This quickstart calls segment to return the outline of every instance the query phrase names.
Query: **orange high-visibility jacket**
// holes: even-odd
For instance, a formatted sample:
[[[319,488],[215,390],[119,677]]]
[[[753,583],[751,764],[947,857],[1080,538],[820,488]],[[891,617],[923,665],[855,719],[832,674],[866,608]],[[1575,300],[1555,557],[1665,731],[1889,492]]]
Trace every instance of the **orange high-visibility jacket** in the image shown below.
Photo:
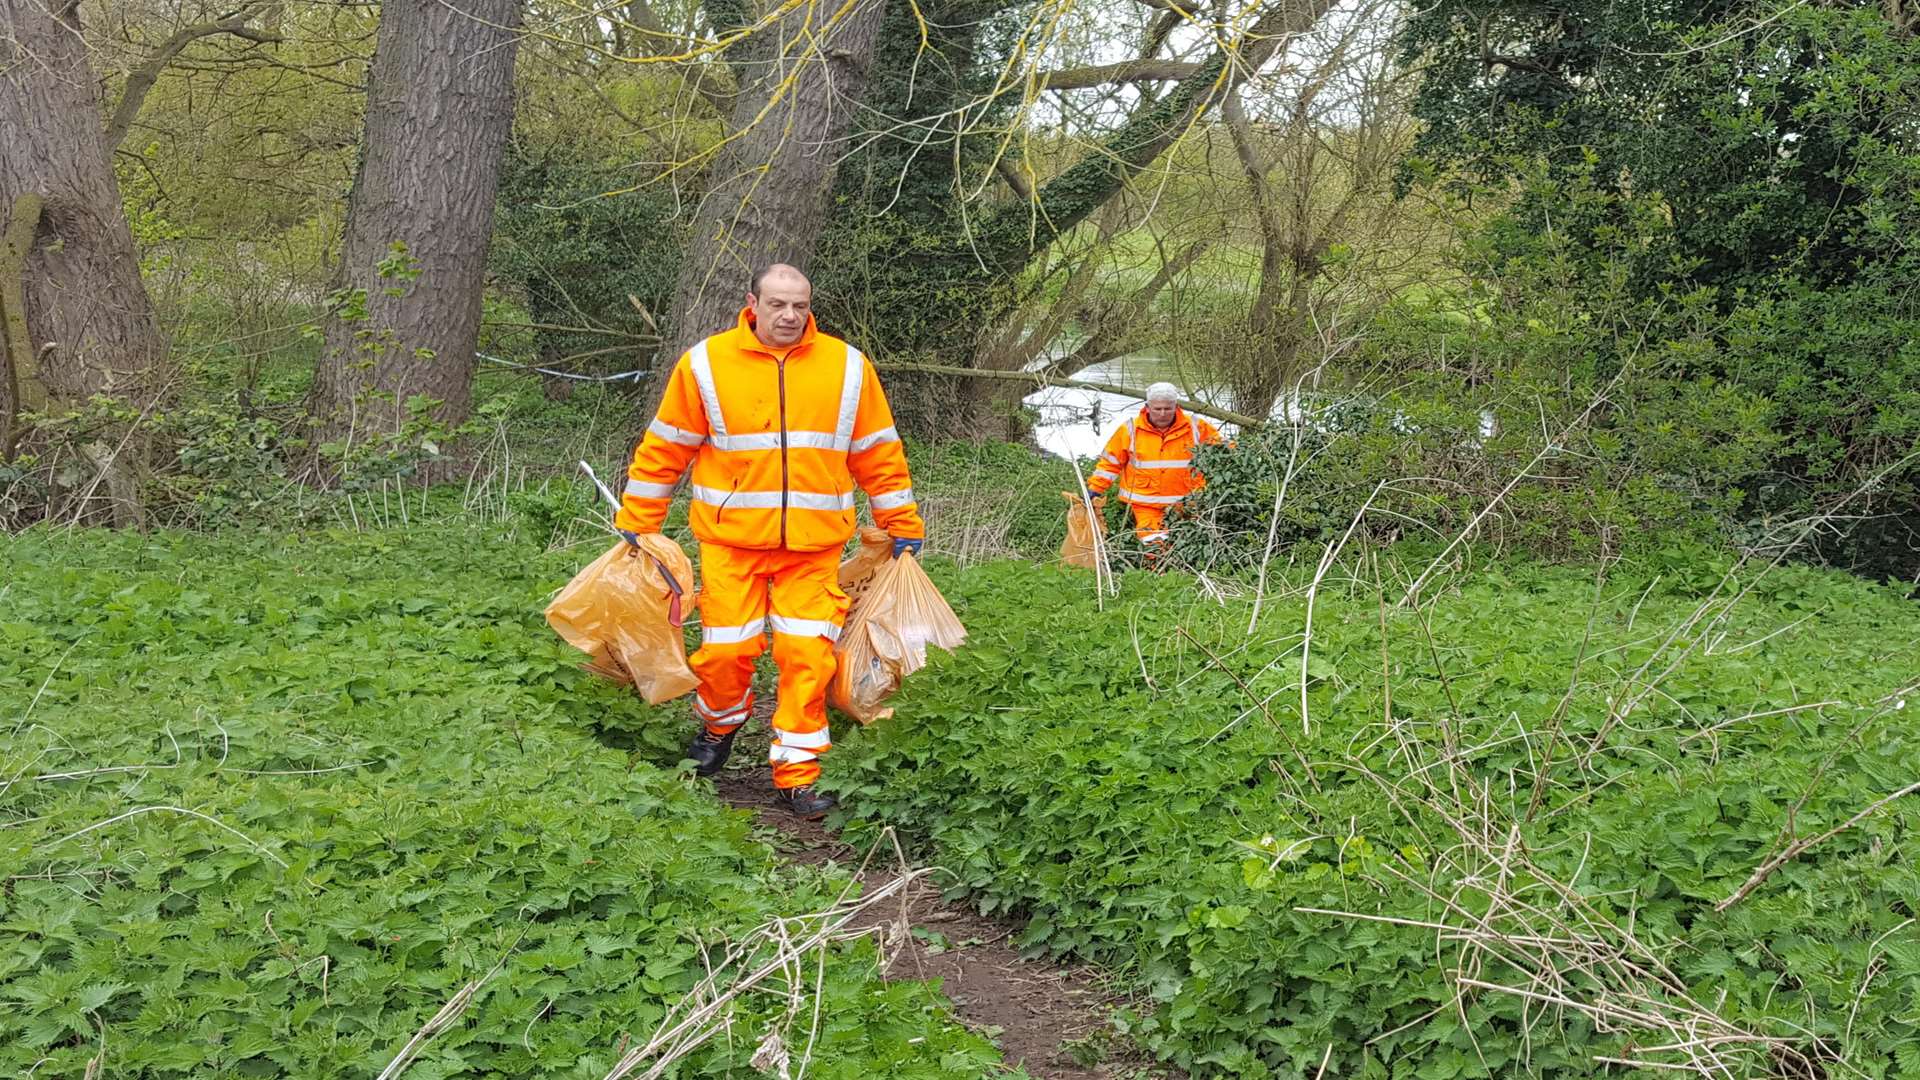
[[[856,530],[854,483],[867,492],[875,523],[897,538],[921,538],[925,530],[910,483],[906,457],[877,374],[861,352],[840,339],[818,332],[810,316],[804,335],[783,359],[758,341],[747,309],[734,329],[704,339],[682,356],[671,373],[659,410],[634,454],[616,527],[636,532],[658,531],[666,516],[674,486],[692,461],[690,525],[699,540],[741,548],[817,551],[840,547]]]
[[[1113,433],[1087,486],[1094,493],[1103,494],[1118,480],[1118,497],[1124,502],[1139,505],[1165,507],[1175,505],[1204,484],[1200,473],[1192,467],[1192,448],[1197,443],[1220,443],[1219,432],[1209,422],[1179,409],[1165,432],[1153,428],[1144,409]]]

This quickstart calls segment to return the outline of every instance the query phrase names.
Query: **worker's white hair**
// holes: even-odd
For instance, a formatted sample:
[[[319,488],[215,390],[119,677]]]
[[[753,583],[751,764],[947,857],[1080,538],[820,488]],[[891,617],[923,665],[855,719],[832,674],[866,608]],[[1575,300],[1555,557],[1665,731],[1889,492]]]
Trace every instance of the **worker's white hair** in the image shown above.
[[[1180,398],[1180,390],[1174,384],[1162,381],[1154,383],[1147,388],[1145,398],[1148,403],[1161,402],[1178,402]]]

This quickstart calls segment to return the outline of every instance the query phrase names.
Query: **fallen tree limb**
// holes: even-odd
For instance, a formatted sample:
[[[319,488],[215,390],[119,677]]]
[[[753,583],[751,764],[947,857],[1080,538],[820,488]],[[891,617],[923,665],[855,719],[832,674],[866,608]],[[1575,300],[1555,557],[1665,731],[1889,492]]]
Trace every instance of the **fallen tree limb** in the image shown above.
[[[993,370],[911,362],[875,363],[879,372],[912,372],[1027,383],[1036,387],[1057,387],[1095,390],[1145,400],[1145,391],[1115,384],[1059,377],[1037,372]],[[1180,406],[1190,412],[1249,427],[1262,427],[1268,420],[1182,398]]]

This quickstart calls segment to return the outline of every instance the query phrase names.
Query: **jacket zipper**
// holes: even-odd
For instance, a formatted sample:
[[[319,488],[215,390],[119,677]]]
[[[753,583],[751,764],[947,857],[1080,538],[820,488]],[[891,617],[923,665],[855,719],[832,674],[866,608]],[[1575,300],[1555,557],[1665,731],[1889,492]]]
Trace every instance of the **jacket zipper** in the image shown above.
[[[777,358],[779,414],[780,448],[782,472],[780,527],[780,547],[787,548],[787,521],[790,484],[788,450],[788,432],[784,373],[786,357]]]

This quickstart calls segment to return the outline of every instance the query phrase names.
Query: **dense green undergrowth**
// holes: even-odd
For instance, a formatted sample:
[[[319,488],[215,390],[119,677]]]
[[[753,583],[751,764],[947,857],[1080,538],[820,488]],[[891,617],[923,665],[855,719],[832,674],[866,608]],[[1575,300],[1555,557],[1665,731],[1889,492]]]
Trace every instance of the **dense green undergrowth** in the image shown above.
[[[1920,850],[1914,797],[1893,801],[1781,865],[1723,913],[1714,909],[1793,838],[1812,839],[1920,778],[1920,742],[1912,724],[1920,610],[1889,591],[1838,574],[1793,567],[1739,581],[1753,589],[1729,610],[1711,559],[1685,555],[1661,567],[1608,573],[1516,565],[1483,569],[1428,591],[1428,602],[1396,607],[1409,574],[1387,557],[1330,572],[1314,605],[1304,724],[1299,687],[1306,605],[1300,579],[1281,585],[1249,635],[1247,600],[1200,600],[1190,581],[1132,575],[1099,612],[1085,574],[1003,563],[941,577],[971,640],[909,681],[893,718],[844,743],[827,767],[856,839],[887,823],[908,832],[984,911],[1025,916],[1027,949],[1087,958],[1123,969],[1144,998],[1121,1025],[1165,1058],[1212,1077],[1371,1076],[1578,1076],[1620,1069],[1597,1056],[1680,1067],[1716,1056],[1703,1075],[1920,1077]]]
[[[826,872],[785,866],[702,787],[595,740],[593,726],[634,709],[632,696],[587,677],[539,619],[545,596],[591,554],[586,548],[547,554],[502,530],[443,524],[414,531],[267,538],[39,532],[0,541],[0,899],[0,1075],[80,1076],[97,1056],[105,1076],[374,1076],[463,985],[500,965],[459,1021],[430,1044],[406,1077],[600,1077],[704,971],[700,949],[767,920],[824,908],[844,883]],[[884,984],[865,945],[833,953],[809,1077],[976,1077],[1000,1071],[991,1045],[956,1025],[938,993],[919,983]],[[732,1029],[672,1075],[755,1075],[746,1062],[779,1001],[752,997]]]

